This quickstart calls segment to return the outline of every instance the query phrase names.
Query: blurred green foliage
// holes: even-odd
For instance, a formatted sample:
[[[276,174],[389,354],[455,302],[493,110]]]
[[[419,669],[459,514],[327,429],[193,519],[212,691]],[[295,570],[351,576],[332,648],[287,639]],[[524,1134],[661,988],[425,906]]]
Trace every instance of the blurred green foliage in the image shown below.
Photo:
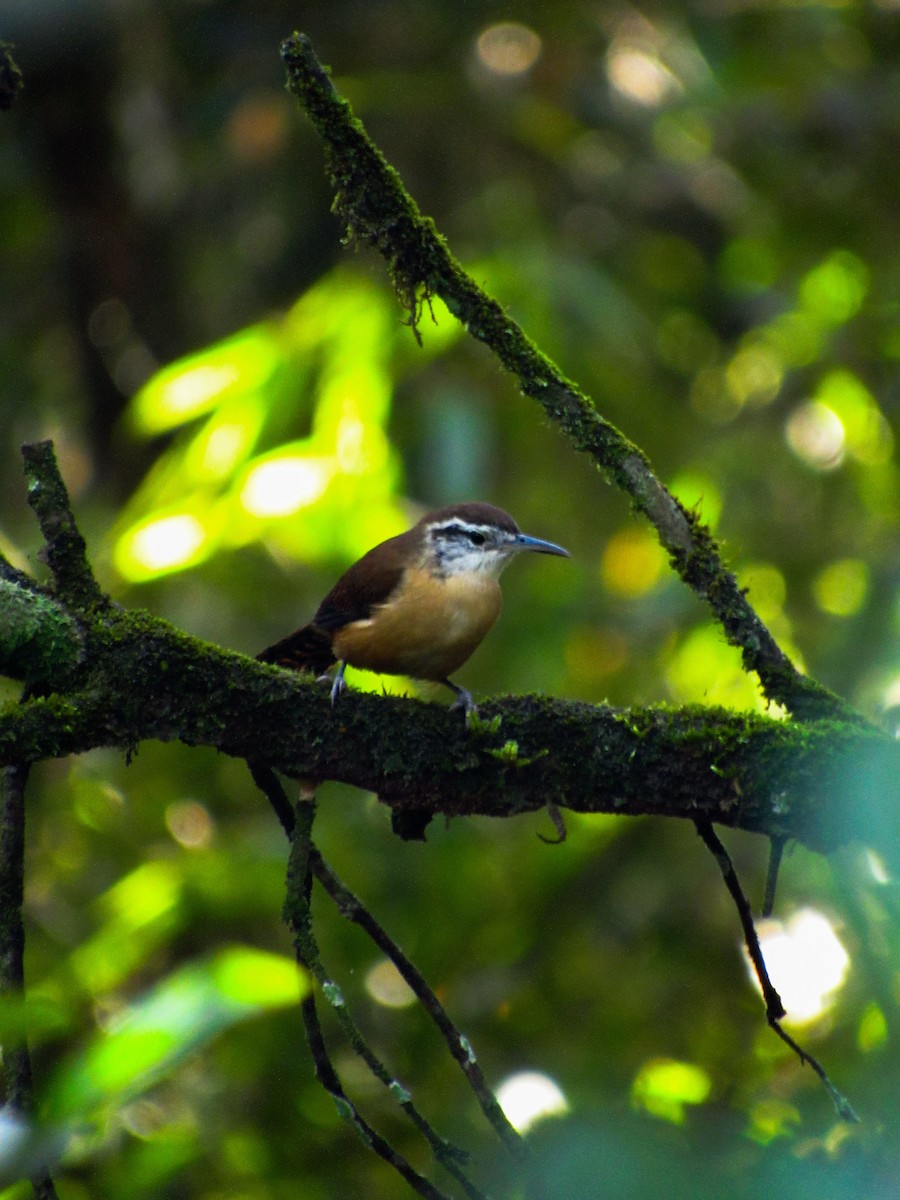
[[[0,3],[26,87],[2,123],[0,225],[7,286],[0,300],[0,548],[21,566],[41,570],[16,458],[17,443],[52,435],[102,582],[124,604],[146,606],[205,638],[252,653],[305,620],[344,565],[428,507],[468,497],[499,502],[529,531],[573,550],[564,572],[534,560],[509,571],[504,618],[460,678],[478,693],[535,690],[623,705],[666,700],[761,706],[758,691],[701,606],[670,573],[651,535],[438,305],[417,348],[377,261],[342,248],[314,135],[283,92],[278,41],[299,24],[460,260],[650,457],[659,476],[711,523],[761,615],[804,668],[878,718],[900,706],[898,483],[898,63],[900,17],[893,2],[651,4],[341,0],[330,2]],[[798,850],[782,869],[779,914],[809,906],[829,915],[851,962],[824,1015],[801,1031],[865,1119],[859,1130],[839,1126],[817,1082],[766,1029],[741,957],[736,922],[715,867],[681,824],[571,817],[565,846],[542,845],[549,821],[469,821],[430,830],[427,846],[398,843],[375,799],[324,788],[317,836],[323,852],[436,986],[494,1083],[526,1068],[553,1076],[569,1111],[535,1126],[536,1179],[520,1193],[424,1015],[378,1001],[368,979],[382,957],[318,897],[315,909],[325,961],[373,1042],[439,1129],[475,1150],[478,1174],[498,1196],[888,1197],[897,1172],[896,895],[876,859],[851,849],[830,863]],[[106,751],[36,769],[30,789],[27,891],[29,1026],[46,1114],[79,1119],[59,1185],[64,1197],[396,1197],[402,1184],[357,1142],[313,1080],[282,962],[291,949],[280,919],[286,846],[240,764],[185,747],[144,745],[130,767]],[[428,1164],[390,1098],[369,1081],[327,1024],[338,1067],[367,1114],[425,1169]],[[728,841],[753,896],[760,893],[765,846],[737,835]],[[229,991],[222,963],[258,951],[259,992]],[[4,1029],[21,1029],[21,1010],[0,1009]]]

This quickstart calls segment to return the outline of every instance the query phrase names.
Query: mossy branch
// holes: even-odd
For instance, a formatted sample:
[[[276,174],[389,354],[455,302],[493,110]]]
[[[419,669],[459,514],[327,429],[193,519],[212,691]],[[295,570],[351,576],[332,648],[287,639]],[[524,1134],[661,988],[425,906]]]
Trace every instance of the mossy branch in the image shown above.
[[[7,674],[22,678],[32,688],[51,681],[57,684],[77,666],[82,652],[82,640],[78,624],[58,602],[34,587],[0,577],[0,660],[7,664]]]
[[[72,515],[68,494],[57,464],[52,442],[48,440],[21,446],[26,478],[28,501],[36,516],[45,542],[42,554],[52,573],[55,594],[67,601],[70,608],[80,611],[110,604],[95,579],[87,558],[86,545]]]
[[[850,721],[862,719],[820,683],[800,674],[775,640],[724,563],[711,531],[664,488],[639,448],[598,413],[592,401],[526,335],[495,299],[489,297],[457,263],[431,219],[423,216],[398,175],[369,137],[347,101],[339,96],[307,37],[297,32],[282,44],[282,57],[288,71],[288,87],[304,107],[325,147],[328,173],[335,191],[334,208],[346,222],[351,238],[369,244],[386,259],[391,279],[415,332],[423,303],[438,295],[473,337],[486,344],[518,382],[523,393],[539,402],[548,417],[564,429],[578,449],[590,455],[598,467],[630,497],[633,505],[651,521],[678,574],[711,608],[730,643],[741,649],[745,668],[757,673],[766,695],[804,720],[838,716]]]
[[[900,744],[879,731],[830,720],[800,725],[722,709],[652,707],[624,710],[532,696],[499,698],[482,704],[482,731],[468,731],[458,712],[398,697],[348,693],[332,708],[326,690],[301,677],[200,641],[145,613],[111,608],[80,616],[83,659],[63,690],[9,706],[0,716],[0,765],[64,756],[104,745],[130,751],[147,738],[209,746],[236,757],[265,762],[288,776],[341,781],[375,792],[398,813],[508,816],[542,809],[549,803],[579,811],[706,818],[722,825],[795,839],[825,851],[855,837],[865,837],[897,860],[895,824],[886,818],[899,799]],[[22,661],[15,655],[0,660],[0,671],[19,677]]]

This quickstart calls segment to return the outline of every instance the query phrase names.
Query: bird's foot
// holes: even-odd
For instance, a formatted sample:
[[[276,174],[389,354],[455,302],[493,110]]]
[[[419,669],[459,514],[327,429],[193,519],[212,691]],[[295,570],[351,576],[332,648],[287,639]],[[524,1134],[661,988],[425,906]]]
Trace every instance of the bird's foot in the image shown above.
[[[319,682],[331,681],[331,690],[330,694],[331,704],[334,705],[337,699],[346,688],[346,683],[344,677],[344,672],[346,664],[342,661],[332,681],[327,674],[320,678]]]
[[[477,715],[477,707],[471,694],[469,691],[453,683],[448,678],[441,681],[456,694],[456,699],[451,706],[451,711],[463,709],[468,724],[469,714]]]

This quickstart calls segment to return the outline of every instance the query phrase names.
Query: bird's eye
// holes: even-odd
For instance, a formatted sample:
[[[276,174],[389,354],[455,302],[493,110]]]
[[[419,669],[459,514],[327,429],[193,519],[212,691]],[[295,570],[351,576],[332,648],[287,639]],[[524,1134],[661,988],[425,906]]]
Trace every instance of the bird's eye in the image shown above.
[[[461,541],[468,540],[472,545],[480,546],[484,544],[486,540],[486,535],[458,524],[451,524],[435,531],[433,536],[457,539]]]

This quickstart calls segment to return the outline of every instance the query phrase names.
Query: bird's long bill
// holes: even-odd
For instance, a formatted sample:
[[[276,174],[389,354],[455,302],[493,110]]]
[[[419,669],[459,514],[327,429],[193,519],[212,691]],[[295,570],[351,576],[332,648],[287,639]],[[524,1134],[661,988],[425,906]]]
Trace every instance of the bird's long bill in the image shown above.
[[[571,557],[570,552],[558,545],[551,542],[519,533],[516,538],[515,544],[518,549],[526,550],[566,557]]]

